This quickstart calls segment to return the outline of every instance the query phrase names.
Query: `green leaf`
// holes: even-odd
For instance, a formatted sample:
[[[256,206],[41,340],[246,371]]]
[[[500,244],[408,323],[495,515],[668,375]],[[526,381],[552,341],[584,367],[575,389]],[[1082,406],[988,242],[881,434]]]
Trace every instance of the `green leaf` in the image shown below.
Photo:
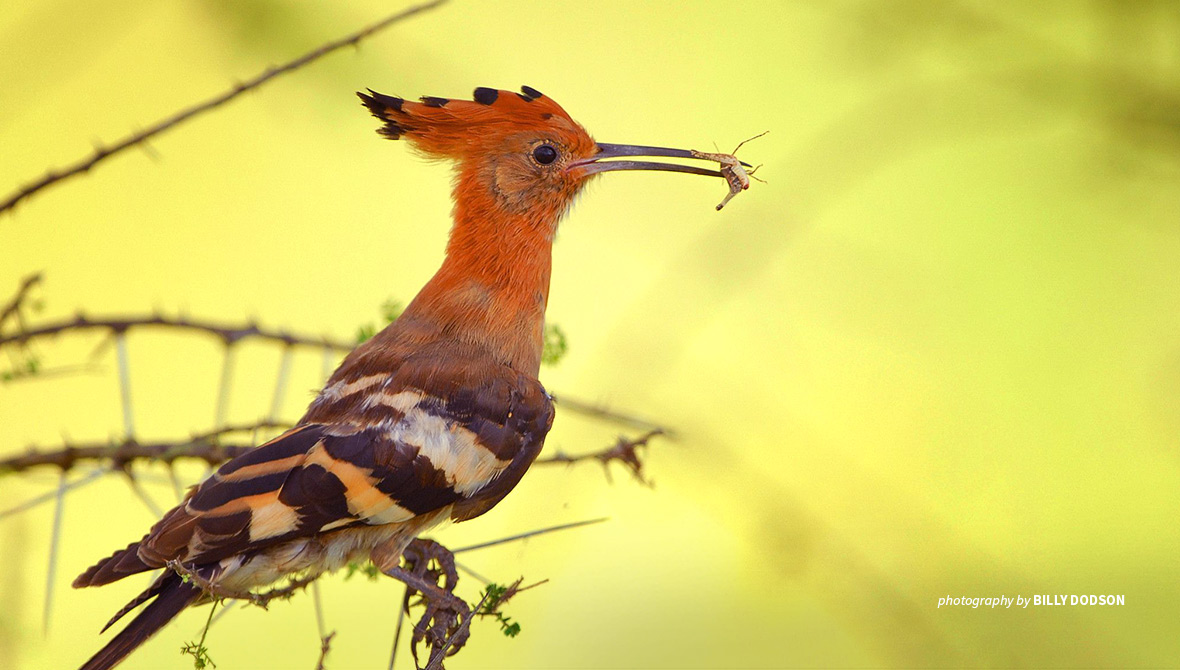
[[[190,642],[181,647],[181,651],[182,655],[189,655],[193,657],[193,664],[194,670],[204,670],[207,668],[215,668],[217,667],[209,655],[208,648],[201,644]]]
[[[554,365],[561,360],[567,352],[568,348],[568,342],[566,336],[560,327],[555,324],[545,326],[544,335],[542,357],[542,363],[549,365]]]
[[[363,564],[355,563],[348,563],[346,570],[345,579],[347,580],[358,574],[366,576],[371,581],[375,581],[379,578],[381,574],[377,567],[369,561]]]
[[[403,304],[399,301],[390,298],[385,301],[381,307],[383,317],[387,324],[392,323],[401,315],[404,310]]]

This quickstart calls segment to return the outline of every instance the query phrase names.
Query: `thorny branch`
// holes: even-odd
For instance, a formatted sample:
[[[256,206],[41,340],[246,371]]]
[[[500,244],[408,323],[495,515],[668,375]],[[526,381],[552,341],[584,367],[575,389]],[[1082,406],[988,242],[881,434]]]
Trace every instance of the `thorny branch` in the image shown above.
[[[488,585],[474,608],[454,594],[458,581],[453,552],[433,540],[418,538],[410,543],[403,555],[403,566],[389,571],[387,575],[403,582],[407,586],[402,605],[403,612],[409,612],[412,607],[423,606],[424,613],[412,630],[411,648],[416,662],[418,658],[417,644],[425,642],[429,652],[427,668],[441,668],[445,658],[458,652],[469,638],[469,628],[473,616],[495,616],[506,635],[515,636],[521,628],[502,613],[501,607],[517,594],[548,582],[544,580],[522,588],[523,577],[507,586]],[[216,601],[241,600],[265,609],[273,599],[286,600],[318,579],[320,573],[290,579],[286,585],[262,592],[240,592],[224,589],[178,561],[167,562],[166,567],[201,589],[206,597]],[[321,650],[316,668],[322,668],[335,632],[321,636]],[[569,528],[584,523],[563,525],[504,540],[509,541],[537,533]]]
[[[234,425],[194,436],[186,440],[147,442],[141,443],[134,440],[94,443],[69,443],[57,448],[45,450],[31,448],[25,453],[0,460],[0,475],[24,472],[39,466],[53,466],[64,471],[70,471],[83,462],[108,462],[112,470],[125,470],[138,463],[162,463],[170,466],[179,459],[201,461],[213,466],[245,453],[257,445],[253,443],[226,443],[218,439],[226,435],[289,428],[292,424],[280,422],[260,421],[252,424]],[[607,468],[611,462],[620,462],[642,483],[650,485],[643,475],[643,462],[637,451],[653,438],[665,434],[661,429],[655,429],[633,439],[620,438],[616,443],[601,450],[572,455],[561,452],[535,461],[535,465],[572,464],[591,461],[597,461]]]
[[[443,659],[457,652],[466,640],[472,616],[495,616],[508,635],[520,629],[499,611],[517,593],[545,582],[521,588],[522,578],[503,588],[490,584],[473,610],[453,593],[458,580],[452,552],[428,540],[414,540],[414,545],[434,544],[438,549],[428,557],[422,552],[418,568],[407,551],[408,580],[393,573],[407,584],[406,606],[415,593],[427,611],[415,629],[415,644],[425,638],[431,651],[428,668],[441,669]],[[67,444],[54,451],[35,451],[0,461],[0,474],[23,471],[46,464],[60,468],[62,479],[57,494],[59,502],[68,486],[64,477],[81,461],[109,461],[111,469],[95,471],[87,480],[109,470],[128,470],[136,461],[171,463],[180,458],[203,460],[211,466],[250,450],[254,444],[223,444],[219,438],[232,433],[284,428],[290,425],[270,420],[247,425],[226,426],[180,441],[166,441],[141,444],[131,438],[118,443]],[[100,330],[119,337],[131,329],[149,326],[203,332],[219,337],[228,348],[245,338],[254,337],[286,345],[312,347],[348,353],[356,344],[324,337],[318,339],[265,328],[251,322],[241,327],[155,313],[149,316],[93,319],[79,312],[72,318],[28,329],[23,313],[30,290],[43,279],[39,273],[25,278],[10,301],[0,309],[0,330],[15,316],[18,331],[7,336],[0,331],[0,350],[12,345],[23,349],[34,339],[80,330]],[[0,216],[44,188],[86,172],[100,162],[148,140],[203,113],[219,107],[278,76],[293,71],[343,47],[355,44],[392,24],[443,4],[447,0],[434,0],[408,8],[341,39],[326,44],[284,65],[273,67],[215,97],[178,112],[107,147],[97,147],[90,156],[18,189],[0,204]],[[668,435],[668,431],[651,422],[563,396],[560,404],[571,411],[649,431],[632,441],[621,437],[616,444],[601,451],[572,456],[562,453],[536,461],[541,464],[599,461],[607,468],[613,459],[623,463],[641,483],[646,483],[637,449],[658,435]],[[199,586],[214,600],[239,599],[264,608],[274,599],[286,600],[315,582],[319,574],[291,578],[282,586],[258,593],[225,591],[174,560],[166,567]],[[519,540],[533,535],[603,521],[599,519],[546,528],[466,549]],[[321,646],[316,668],[322,670],[335,633],[324,634],[321,626]],[[51,556],[50,584],[54,561]]]
[[[50,465],[68,472],[82,462],[97,461],[109,461],[112,470],[124,470],[139,462],[151,463],[158,462],[171,466],[177,459],[198,460],[213,466],[242,454],[255,447],[255,443],[231,444],[221,442],[218,438],[229,434],[265,430],[290,428],[288,423],[261,421],[253,424],[229,426],[184,440],[140,443],[134,440],[116,442],[67,444],[57,449],[43,451],[31,448],[24,454],[0,460],[0,474],[23,472],[37,466]]]
[[[321,644],[320,655],[316,666],[316,670],[326,670],[325,661],[330,648],[331,642],[337,633],[333,631],[321,638]]]
[[[241,425],[227,425],[183,439],[141,442],[131,437],[103,442],[69,442],[51,450],[28,449],[27,453],[0,460],[0,474],[25,472],[42,465],[60,469],[63,478],[58,497],[67,488],[64,477],[83,462],[99,462],[103,466],[83,480],[67,485],[72,487],[106,472],[122,471],[130,475],[135,464],[162,463],[171,467],[178,459],[202,461],[212,467],[254,448],[257,442],[232,436],[289,428],[291,424],[275,420],[271,418]],[[460,650],[468,637],[472,615],[496,616],[505,635],[513,635],[520,627],[498,611],[501,605],[521,590],[520,581],[494,592],[489,588],[474,609],[453,593],[457,580],[452,552],[436,544],[437,549],[413,561],[413,550],[407,550],[406,570],[399,569],[389,574],[408,584],[407,605],[414,595],[425,612],[412,631],[411,648],[417,660],[417,644],[425,642],[430,654],[427,667],[441,668],[444,659]],[[302,336],[249,323],[242,325],[218,323],[185,317],[168,317],[158,313],[147,316],[92,318],[80,313],[71,318],[31,327],[24,315],[30,290],[42,279],[34,274],[23,281],[12,298],[0,311],[0,327],[15,318],[16,330],[0,331],[0,350],[26,349],[31,341],[79,331],[105,332],[112,339],[120,339],[131,329],[152,328],[207,334],[222,339],[228,354],[243,339],[254,338],[290,349],[294,347],[314,348],[338,354],[352,350],[356,342]],[[539,464],[570,464],[595,460],[608,469],[611,461],[619,461],[640,482],[648,485],[639,451],[657,436],[669,435],[667,430],[648,421],[595,404],[564,397],[553,399],[563,409],[625,426],[645,429],[646,433],[631,439],[620,437],[617,442],[601,450],[571,456],[563,452],[535,461]],[[205,580],[184,566],[173,562],[169,567],[200,587],[212,598],[241,600],[264,608],[274,599],[287,599],[314,582],[318,575],[307,575],[289,580],[283,585],[265,592],[229,592]],[[541,529],[461,549],[465,551],[601,521],[596,519]],[[333,637],[320,630],[321,651],[318,663],[322,668]],[[25,503],[0,516],[33,506]],[[415,548],[430,541],[416,540]]]
[[[610,462],[619,462],[631,472],[636,481],[646,486],[652,487],[652,482],[645,477],[643,471],[644,462],[640,456],[639,449],[647,446],[651,439],[666,434],[663,429],[655,428],[636,438],[630,439],[620,436],[614,445],[600,451],[586,454],[570,455],[560,451],[550,457],[536,460],[535,464],[572,464],[589,460],[598,460],[603,466],[609,481],[610,479]]]
[[[217,108],[246,92],[257,88],[274,78],[301,68],[318,59],[344,47],[357,44],[362,40],[398,22],[443,4],[447,0],[432,0],[403,10],[342,38],[327,43],[297,58],[277,67],[271,67],[247,81],[238,83],[225,92],[176,113],[107,147],[98,147],[90,156],[59,170],[51,170],[40,179],[17,190],[0,204],[0,214],[15,207],[18,203],[45,188],[71,177],[87,172],[99,162],[133,147],[143,144],[149,139],[194,117]]]
[[[315,337],[262,326],[252,321],[244,324],[229,324],[181,316],[170,317],[159,313],[144,315],[90,317],[79,311],[74,317],[29,328],[23,325],[16,331],[7,335],[0,331],[0,350],[14,345],[23,347],[32,341],[59,335],[92,330],[114,334],[125,333],[133,329],[150,328],[207,333],[220,339],[228,346],[249,338],[295,347],[314,348],[344,354],[355,348],[357,342],[326,336]],[[553,397],[553,401],[562,408],[588,417],[643,430],[657,430],[669,437],[674,437],[668,428],[637,416],[612,409],[603,404],[588,402],[561,394]],[[20,314],[26,303],[29,290],[42,280],[38,273],[25,278],[4,311],[5,318],[0,318],[0,328],[9,314]]]
[[[129,439],[64,444],[48,450],[31,447],[25,453],[0,460],[0,474],[22,472],[37,466],[51,465],[67,472],[83,461],[108,461],[114,469],[125,469],[139,462],[160,462],[170,465],[177,459],[200,460],[213,467],[256,446],[254,442],[225,442],[221,438],[234,434],[289,428],[293,424],[272,420],[262,420],[255,423],[227,426],[179,439],[144,441]],[[104,331],[111,334],[124,334],[132,329],[151,328],[207,333],[220,339],[229,347],[248,337],[286,346],[323,349],[345,354],[355,346],[354,342],[326,337],[317,338],[261,326],[256,323],[228,324],[181,316],[171,317],[160,315],[91,318],[79,313],[73,318],[29,328],[20,316],[32,288],[41,281],[41,275],[36,274],[25,278],[0,315],[0,324],[14,314],[21,324],[19,330],[6,334],[0,333],[0,350],[13,346],[22,347],[37,339],[83,331]],[[614,445],[598,451],[575,455],[560,452],[551,457],[539,459],[538,464],[562,463],[567,464],[595,460],[608,467],[611,461],[621,462],[639,481],[646,483],[638,450],[656,436],[669,436],[670,430],[649,421],[596,404],[577,400],[563,394],[553,400],[560,408],[593,418],[645,430],[645,434],[633,439],[622,438]]]
[[[171,317],[159,314],[144,316],[110,317],[91,318],[80,312],[72,318],[50,323],[36,328],[24,329],[14,334],[0,336],[0,347],[11,344],[23,345],[33,340],[74,331],[97,330],[121,333],[144,327],[162,327],[177,330],[189,330],[203,332],[219,337],[228,345],[246,338],[253,337],[294,346],[325,348],[344,353],[351,351],[356,343],[330,338],[326,336],[318,338],[294,334],[284,330],[264,328],[253,322],[242,325],[229,325],[181,316]]]

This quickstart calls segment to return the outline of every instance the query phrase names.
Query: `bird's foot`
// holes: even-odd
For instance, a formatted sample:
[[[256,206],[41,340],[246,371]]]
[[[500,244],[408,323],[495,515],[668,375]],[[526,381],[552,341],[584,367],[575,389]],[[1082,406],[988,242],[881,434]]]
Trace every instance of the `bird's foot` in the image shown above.
[[[418,659],[418,643],[425,642],[429,651],[428,667],[441,667],[441,659],[454,654],[465,644],[469,636],[469,620],[471,611],[467,603],[453,593],[458,580],[453,554],[440,544],[431,540],[416,539],[403,551],[404,567],[397,567],[387,570],[386,574],[403,582],[408,586],[403,606],[408,613],[412,597],[419,597],[417,604],[425,606],[425,613],[414,626],[411,641],[411,648],[416,663]]]

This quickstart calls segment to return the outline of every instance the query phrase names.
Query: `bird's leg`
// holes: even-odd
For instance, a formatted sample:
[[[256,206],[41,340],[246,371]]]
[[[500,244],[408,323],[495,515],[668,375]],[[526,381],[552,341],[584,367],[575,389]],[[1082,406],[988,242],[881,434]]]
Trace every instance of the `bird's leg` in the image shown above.
[[[453,553],[442,545],[435,541],[421,538],[414,538],[403,552],[403,559],[408,567],[416,574],[427,577],[437,584],[439,577],[445,578],[442,587],[449,592],[453,592],[458,580]],[[437,567],[432,569],[428,568],[433,560]]]
[[[408,586],[403,606],[408,613],[414,595],[425,608],[424,614],[414,627],[411,639],[411,650],[417,662],[417,643],[425,641],[430,651],[430,664],[442,656],[454,654],[464,645],[469,636],[468,628],[461,623],[472,615],[467,603],[452,593],[458,581],[453,554],[440,544],[431,540],[414,539],[402,553],[404,565],[380,566],[383,573],[401,581]]]

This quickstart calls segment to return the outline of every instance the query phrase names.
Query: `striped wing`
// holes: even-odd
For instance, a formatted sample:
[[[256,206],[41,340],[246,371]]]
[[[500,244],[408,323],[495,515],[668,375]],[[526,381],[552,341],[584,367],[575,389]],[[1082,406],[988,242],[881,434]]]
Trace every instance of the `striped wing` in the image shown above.
[[[553,418],[553,406],[539,382],[502,366],[463,359],[451,353],[441,364],[435,355],[412,356],[398,360],[374,360],[363,346],[345,363],[313,403],[301,425],[225,464],[161,519],[142,540],[95,564],[74,581],[76,587],[100,585],[177,560],[188,565],[207,565],[238,554],[245,558],[281,542],[350,528],[399,523],[451,505],[451,517],[462,522],[486,512],[514,488],[540,450]]]
[[[138,554],[146,563],[160,565],[174,559],[189,564],[204,564],[294,538],[310,536],[360,524],[376,525],[398,523],[452,504],[457,521],[483,514],[512,489],[539,452],[553,417],[552,405],[538,383],[515,375],[486,377],[480,386],[448,386],[431,393],[385,374],[334,383],[320,397],[344,415],[332,422],[302,425],[242,456],[225,463],[182,504],[165,516],[139,545]]]

